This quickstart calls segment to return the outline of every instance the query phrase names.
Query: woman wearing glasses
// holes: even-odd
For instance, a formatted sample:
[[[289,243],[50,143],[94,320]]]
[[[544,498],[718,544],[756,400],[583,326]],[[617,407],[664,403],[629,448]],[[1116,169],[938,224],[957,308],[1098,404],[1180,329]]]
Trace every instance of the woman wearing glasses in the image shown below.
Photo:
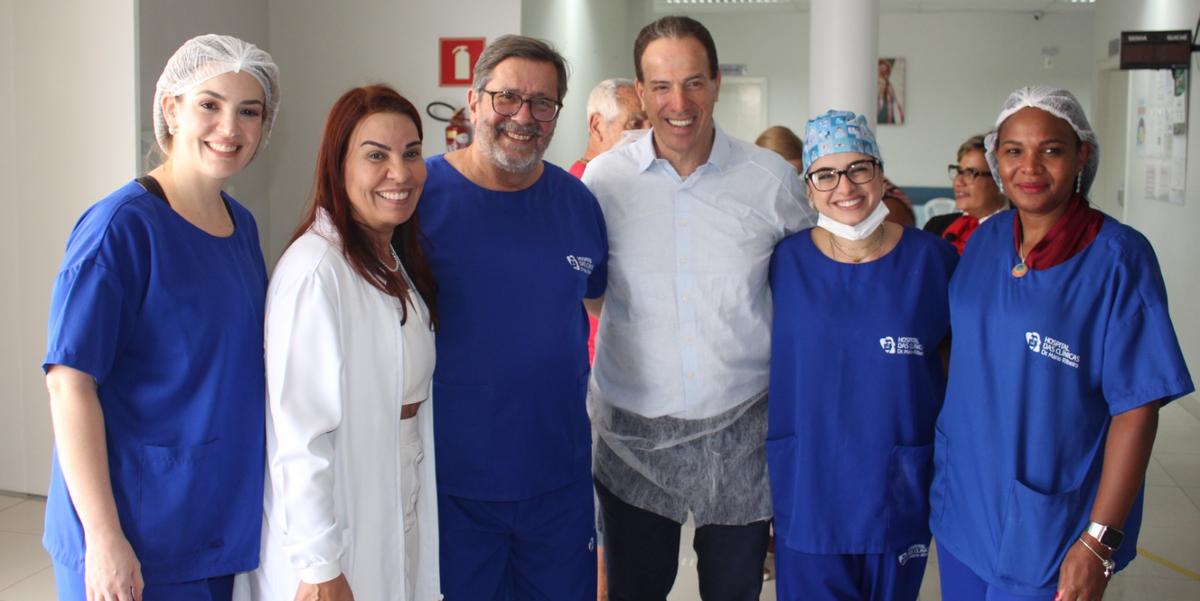
[[[809,199],[819,214],[817,226],[788,237],[777,246],[770,266],[774,311],[767,450],[775,518],[778,599],[792,601],[803,599],[916,600],[924,570],[929,543],[927,494],[932,468],[934,422],[943,397],[945,374],[938,350],[949,334],[947,284],[958,258],[951,247],[931,234],[885,221],[887,210],[883,202],[883,166],[873,134],[862,115],[831,110],[807,123],[804,162]]]
[[[1169,317],[1164,284],[1151,246],[1139,233],[1090,207],[1086,198],[1098,166],[1098,142],[1078,101],[1066,90],[1038,87],[1017,89],[1004,104],[986,144],[988,166],[1015,206],[983,224],[972,236],[950,288],[954,338],[945,406],[938,419],[931,524],[938,540],[943,599],[1095,601],[1101,599],[1109,576],[1133,560],[1141,516],[1142,485],[1156,431],[1159,406],[1194,390]]]
[[[1007,199],[1000,190],[987,165],[984,153],[984,136],[976,135],[965,141],[958,150],[957,164],[948,165],[948,173],[953,185],[956,204],[961,213],[935,217],[926,224],[924,229],[940,236],[952,244],[961,255],[970,236],[979,225],[995,214],[1007,208]]]

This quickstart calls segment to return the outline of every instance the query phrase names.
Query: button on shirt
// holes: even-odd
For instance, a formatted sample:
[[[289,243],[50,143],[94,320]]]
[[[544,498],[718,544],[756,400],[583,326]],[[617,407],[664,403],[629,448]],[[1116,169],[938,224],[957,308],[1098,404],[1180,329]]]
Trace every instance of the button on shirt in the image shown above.
[[[775,153],[732,138],[717,128],[709,160],[683,179],[667,160],[656,157],[651,132],[637,137],[590,162],[583,179],[600,201],[609,230],[609,280],[597,342],[593,394],[612,406],[647,417],[670,416],[685,419],[700,419],[717,415],[766,392],[769,362],[771,302],[767,282],[769,260],[775,244],[787,235],[814,223],[796,170]]]

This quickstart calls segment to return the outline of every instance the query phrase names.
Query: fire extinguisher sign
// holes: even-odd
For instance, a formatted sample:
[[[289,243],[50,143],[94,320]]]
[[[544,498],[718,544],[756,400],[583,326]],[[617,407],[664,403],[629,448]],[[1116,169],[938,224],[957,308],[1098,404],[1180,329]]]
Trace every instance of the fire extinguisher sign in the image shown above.
[[[485,47],[485,38],[439,38],[440,76],[440,86],[469,86],[473,78],[475,64]]]

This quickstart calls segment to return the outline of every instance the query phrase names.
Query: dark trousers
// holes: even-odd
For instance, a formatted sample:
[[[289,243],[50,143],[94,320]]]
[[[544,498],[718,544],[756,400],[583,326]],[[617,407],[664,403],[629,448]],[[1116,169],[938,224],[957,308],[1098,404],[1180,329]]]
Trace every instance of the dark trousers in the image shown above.
[[[596,486],[605,530],[605,557],[610,601],[665,601],[674,583],[678,567],[681,525],[669,519],[625,503],[597,482]],[[769,519],[745,525],[730,526],[718,525],[703,526],[696,529],[693,546],[697,554],[700,593],[702,601],[758,601],[763,583],[763,568],[769,537]]]

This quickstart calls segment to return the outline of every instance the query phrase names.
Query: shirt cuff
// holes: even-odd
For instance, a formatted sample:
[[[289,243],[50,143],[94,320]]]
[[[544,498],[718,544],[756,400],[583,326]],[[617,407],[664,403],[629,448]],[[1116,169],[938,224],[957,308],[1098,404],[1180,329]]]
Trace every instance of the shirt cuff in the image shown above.
[[[299,570],[299,577],[302,582],[309,584],[318,584],[330,581],[342,574],[339,561],[334,563],[322,564],[312,566]]]

